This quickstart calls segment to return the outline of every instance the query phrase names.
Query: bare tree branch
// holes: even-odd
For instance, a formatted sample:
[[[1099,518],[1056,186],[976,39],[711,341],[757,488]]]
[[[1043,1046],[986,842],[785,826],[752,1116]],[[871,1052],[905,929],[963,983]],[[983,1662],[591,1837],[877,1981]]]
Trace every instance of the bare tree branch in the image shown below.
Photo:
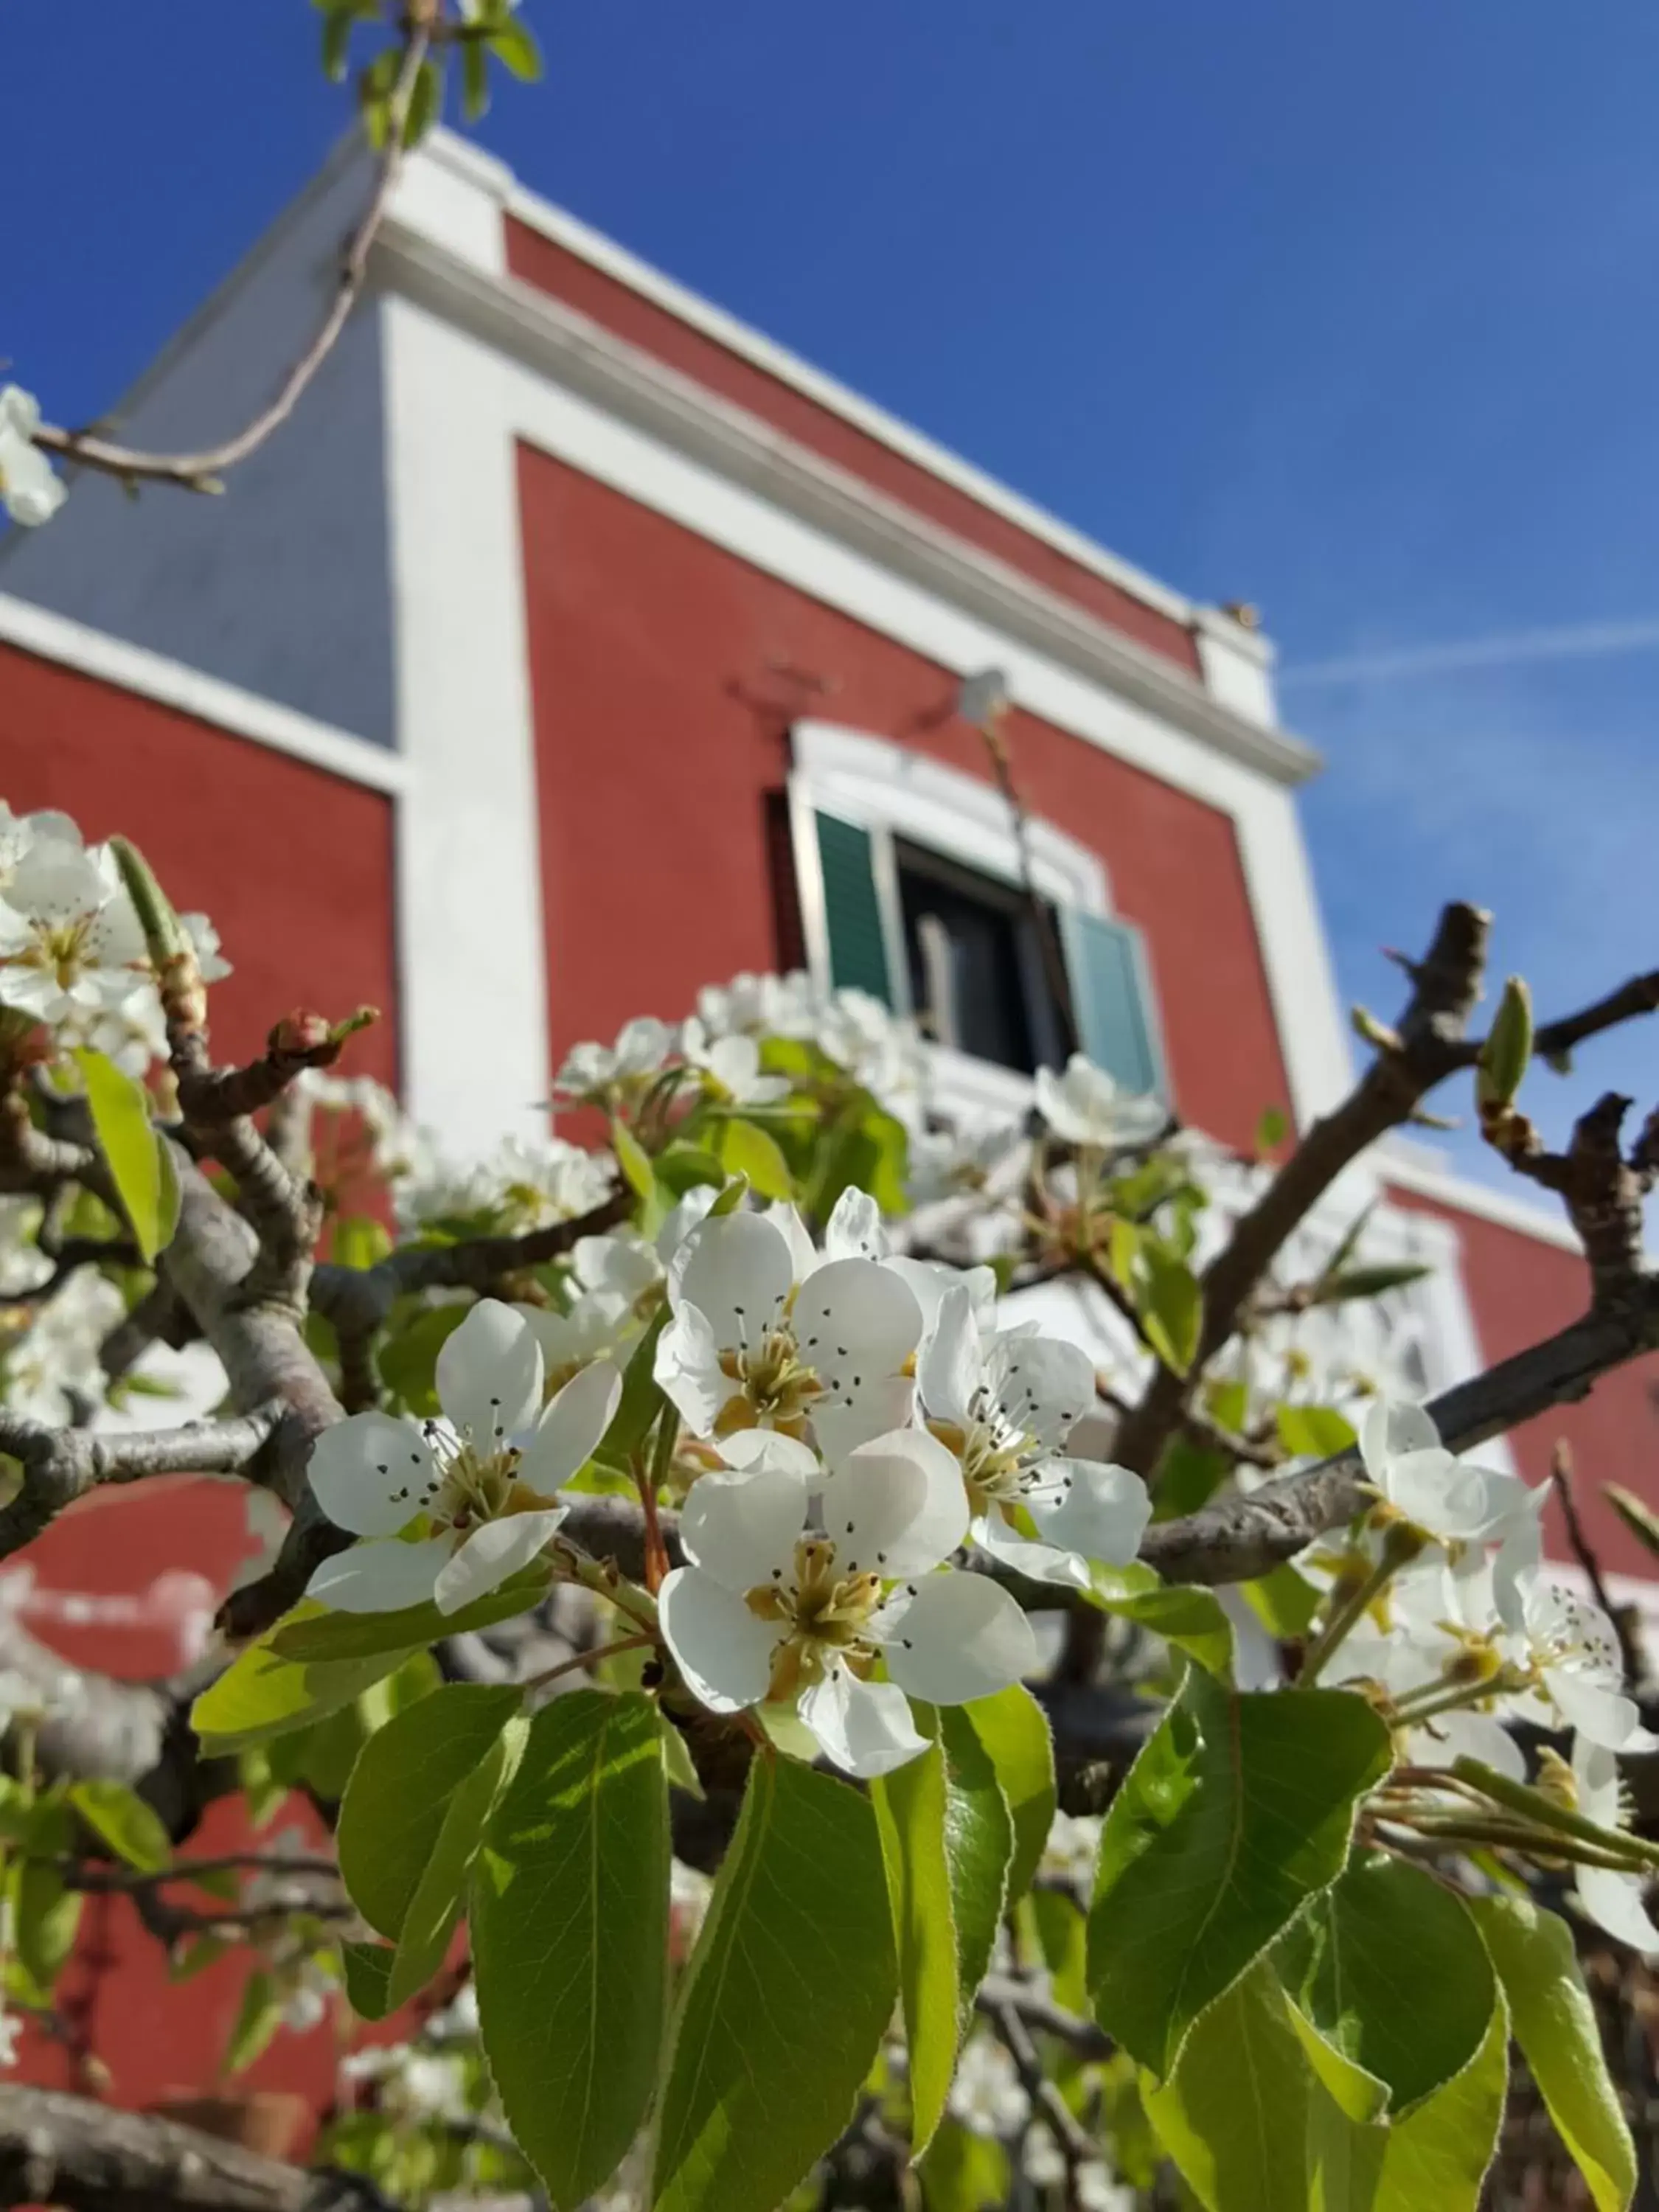
[[[0,1511],[0,1557],[9,1556],[34,1538],[59,1511],[94,1487],[164,1474],[245,1474],[251,1468],[284,1417],[282,1405],[270,1402],[240,1418],[189,1425],[181,1428],[100,1435],[82,1429],[52,1427],[9,1410],[0,1410],[0,1450],[20,1462],[24,1473],[17,1494]]]
[[[365,283],[371,251],[384,222],[403,164],[404,125],[411,96],[430,46],[435,0],[410,0],[405,13],[404,59],[387,106],[387,135],[368,205],[345,246],[336,287],[320,325],[264,409],[238,434],[216,446],[190,453],[159,453],[128,447],[89,430],[71,430],[45,423],[34,432],[34,444],[75,463],[132,483],[143,480],[166,481],[197,491],[217,490],[219,476],[247,458],[288,420],[341,336]]]
[[[158,2115],[130,2112],[61,2093],[3,2085],[0,2089],[0,2205],[49,2204],[71,2208],[71,2212],[392,2212],[388,2201],[362,2176],[330,2170],[311,2171],[250,2152],[240,2146]]]

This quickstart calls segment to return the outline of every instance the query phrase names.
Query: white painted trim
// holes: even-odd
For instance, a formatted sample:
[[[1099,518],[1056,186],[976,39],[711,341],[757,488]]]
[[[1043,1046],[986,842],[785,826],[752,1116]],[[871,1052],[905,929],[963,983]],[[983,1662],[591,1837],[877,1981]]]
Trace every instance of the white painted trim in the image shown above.
[[[393,477],[418,488],[424,475],[452,476],[453,422],[465,418],[465,447],[491,477],[510,471],[513,441],[527,443],[960,678],[993,665],[1006,671],[1012,700],[1040,718],[1219,811],[1232,822],[1262,953],[1295,1118],[1304,1124],[1346,1093],[1348,1052],[1290,782],[1313,758],[1294,741],[1223,713],[1189,680],[898,508],[887,514],[868,491],[525,287],[485,280],[428,242],[398,233],[381,258],[381,278],[401,289],[387,301],[398,359],[413,348],[449,363],[447,386],[428,368],[418,376],[424,404],[403,409],[392,426]],[[441,681],[457,696],[452,768],[410,751],[441,777],[472,773],[467,720],[459,706],[469,686],[507,703],[495,660],[510,637],[522,670],[524,593],[516,511],[462,538],[422,495],[429,516],[420,546],[412,536],[398,567],[416,586],[396,592],[400,661],[431,611],[448,643]],[[513,794],[533,791],[529,769],[513,768],[495,802],[513,883],[520,881]],[[534,763],[527,690],[520,673],[512,759]],[[436,608],[430,578],[449,580]]]
[[[383,349],[397,726],[413,781],[399,811],[397,875],[403,1089],[411,1114],[462,1159],[483,1157],[505,1133],[545,1133],[550,1082],[546,941],[514,420],[517,396],[506,366],[466,336],[395,297],[384,302]]]
[[[394,794],[407,790],[410,779],[408,763],[392,751],[172,659],[8,594],[0,593],[0,641],[295,758],[351,782]]]
[[[1236,711],[1210,696],[1196,678],[1006,563],[921,516],[548,295],[517,280],[497,278],[403,224],[388,222],[375,252],[383,280],[545,379],[595,403],[616,425],[627,424],[863,553],[1097,682],[1275,781],[1293,786],[1317,772],[1321,757],[1301,739]]]
[[[903,458],[1169,618],[1188,626],[1208,612],[993,477],[662,272],[566,211],[515,183],[506,196],[507,212],[754,367],[822,406]]]
[[[1582,1246],[1570,1224],[1533,1206],[1468,1179],[1425,1167],[1390,1152],[1376,1164],[1383,1182],[1431,1200],[1448,1208],[1527,1235],[1541,1243],[1582,1255]]]

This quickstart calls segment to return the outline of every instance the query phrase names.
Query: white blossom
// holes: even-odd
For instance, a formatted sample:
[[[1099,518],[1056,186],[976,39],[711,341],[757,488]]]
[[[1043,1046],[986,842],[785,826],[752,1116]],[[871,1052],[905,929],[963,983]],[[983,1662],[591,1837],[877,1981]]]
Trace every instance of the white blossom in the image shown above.
[[[1520,1588],[1520,1628],[1516,1641],[1522,1662],[1528,1666],[1548,1710],[1545,1723],[1573,1729],[1582,1740],[1607,1751],[1643,1752],[1659,1749],[1659,1738],[1641,1724],[1639,1709],[1626,1688],[1618,1636],[1612,1622],[1600,1608],[1562,1583],[1534,1573],[1526,1577]]]
[[[46,453],[32,442],[42,418],[35,396],[13,384],[0,387],[0,504],[14,522],[32,528],[50,520],[67,497],[67,485],[54,471]]]
[[[309,1477],[319,1504],[336,1525],[369,1540],[325,1562],[310,1579],[309,1594],[337,1609],[357,1613],[392,1610],[431,1600],[447,1614],[486,1594],[538,1555],[569,1510],[556,1494],[591,1455],[609,1424],[621,1393],[621,1376],[613,1364],[601,1360],[582,1370],[542,1411],[543,1359],[539,1346],[522,1316],[495,1300],[481,1300],[444,1344],[437,1360],[437,1390],[445,1419],[421,1424],[378,1413],[358,1413],[322,1432],[313,1449]],[[411,1541],[396,1540],[413,1522],[422,1532]]]
[[[680,1047],[686,1061],[703,1076],[706,1086],[719,1100],[741,1106],[762,1107],[775,1103],[788,1095],[792,1085],[787,1077],[762,1073],[760,1044],[754,1036],[743,1030],[710,1038],[699,1017],[693,1016],[684,1025]]]
[[[810,1036],[819,1012],[820,996],[807,973],[797,969],[782,977],[771,974],[739,973],[725,986],[706,986],[698,994],[696,1016],[710,1040],[734,1034],[801,1038]]]
[[[927,1749],[909,1711],[907,1692],[936,1705],[962,1704],[1006,1687],[1036,1665],[1036,1645],[1027,1619],[1009,1595],[985,1577],[939,1568],[966,1533],[967,1505],[955,1463],[925,1432],[907,1430],[860,1446],[836,1471],[823,1492],[822,1530],[811,1526],[811,1493],[787,1448],[763,1454],[748,1471],[704,1474],[693,1485],[681,1516],[681,1540],[689,1564],[667,1576],[659,1598],[661,1632],[690,1689],[714,1711],[799,1699],[799,1714],[832,1763],[857,1776],[883,1774]],[[878,1658],[890,1679],[871,1679]]]
[[[1159,1134],[1170,1119],[1163,1103],[1152,1096],[1123,1091],[1111,1076],[1079,1052],[1072,1055],[1062,1076],[1046,1067],[1038,1070],[1035,1079],[1035,1105],[1055,1137],[1073,1146],[1111,1151],[1148,1143]]]
[[[1008,1565],[1037,1579],[1090,1587],[1087,1560],[1121,1565],[1134,1559],[1152,1510],[1144,1481],[1127,1468],[1060,1455],[1073,1426],[1094,1402],[1093,1364],[1079,1348],[1028,1324],[987,1338],[981,1330],[969,1288],[948,1290],[918,1364],[921,1395],[929,1429],[950,1449],[958,1463],[979,1543]],[[1036,1539],[1025,1535],[1018,1522],[1029,1515]]]
[[[106,1382],[98,1353],[103,1340],[125,1316],[125,1304],[117,1288],[93,1267],[77,1269],[52,1297],[33,1309],[27,1330],[6,1343],[0,1370],[4,1401],[15,1411],[50,1425],[61,1425],[82,1419],[85,1405],[101,1403]],[[15,1323],[23,1309],[10,1316]]]
[[[148,982],[143,969],[148,953],[141,927],[108,847],[87,848],[65,834],[35,835],[17,860],[0,905],[0,1000],[52,1026],[87,1024],[112,1012]]]
[[[769,1216],[737,1212],[709,1219],[684,1239],[669,1265],[668,1295],[672,1317],[657,1342],[654,1376],[694,1435],[705,1437],[757,1425],[800,1437],[811,1431],[826,1455],[834,1458],[908,1421],[915,1394],[906,1367],[921,1336],[921,1315],[914,1292],[879,1261],[855,1256],[819,1258],[793,1210],[785,1207]],[[871,1202],[861,1193],[848,1193],[834,1212],[826,1238],[827,1251],[842,1250],[844,1226]]]
[[[1067,1882],[1086,1891],[1092,1884],[1099,1846],[1102,1821],[1097,1816],[1072,1815],[1056,1810],[1040,1863],[1039,1874],[1050,1880]]]
[[[16,2014],[0,2008],[0,2069],[9,2069],[16,2064],[19,2054],[18,2046],[23,2026],[22,2019]]]
[[[1403,1519],[1445,1543],[1468,1543],[1498,1532],[1524,1503],[1525,1486],[1511,1476],[1465,1464],[1443,1447],[1431,1416],[1420,1407],[1379,1397],[1368,1407],[1360,1431],[1360,1450],[1366,1475],[1382,1498]]]
[[[618,1089],[625,1090],[656,1075],[667,1061],[675,1046],[675,1032],[670,1025],[652,1017],[639,1017],[626,1024],[611,1048],[592,1041],[573,1046],[552,1085],[555,1097],[570,1101],[592,1100],[605,1103]]]
[[[1600,1928],[1646,1957],[1659,1954],[1659,1931],[1646,1906],[1645,1897],[1653,1876],[1582,1865],[1575,1867],[1575,1888],[1583,1911]],[[1628,1824],[1617,1758],[1612,1749],[1579,1736],[1574,1746],[1572,1772],[1579,1813],[1602,1827],[1618,1831]]]
[[[962,2049],[949,2094],[947,2108],[951,2118],[972,2133],[991,2139],[1005,2139],[1017,2135],[1030,2117],[1030,2104],[1011,2054],[994,2035],[982,2034],[971,2038]]]

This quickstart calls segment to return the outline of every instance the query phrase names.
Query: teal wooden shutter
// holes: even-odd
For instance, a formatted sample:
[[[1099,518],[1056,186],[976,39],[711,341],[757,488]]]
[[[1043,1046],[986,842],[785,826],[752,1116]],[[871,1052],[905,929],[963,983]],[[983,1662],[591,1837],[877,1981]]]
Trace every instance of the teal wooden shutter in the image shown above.
[[[818,811],[816,821],[831,978],[836,988],[854,988],[868,993],[890,1007],[896,1005],[876,879],[872,838],[869,830]]]
[[[1061,908],[1062,933],[1081,1049],[1128,1092],[1169,1097],[1141,933],[1129,925]]]

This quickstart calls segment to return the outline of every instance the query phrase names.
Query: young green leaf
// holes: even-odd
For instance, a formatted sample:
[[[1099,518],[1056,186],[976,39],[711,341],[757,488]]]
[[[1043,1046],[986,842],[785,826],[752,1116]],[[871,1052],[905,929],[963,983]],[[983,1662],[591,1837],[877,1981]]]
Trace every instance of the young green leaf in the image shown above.
[[[556,1698],[535,1716],[518,1772],[490,1821],[474,1880],[471,1923],[482,2033],[492,2073],[515,2137],[542,2177],[556,2212],[572,2212],[615,2171],[646,2113],[660,2049],[665,1986],[669,1861],[667,1796],[656,1710],[646,1696],[580,1690]],[[757,2042],[762,2015],[752,2011],[743,2025],[745,2045]]]
[[[156,1812],[127,1786],[110,1779],[89,1779],[76,1784],[70,1791],[70,1802],[101,1839],[129,1864],[143,1872],[155,1873],[168,1866],[172,1857],[171,1838]]]
[[[1238,1694],[1193,1668],[1180,1696],[1142,1750],[1105,1820],[1090,1923],[1089,1973],[1097,2019],[1144,2066],[1167,2078],[1191,2024],[1285,1928],[1307,1900],[1338,1877],[1346,1860],[1357,1799],[1389,1768],[1392,1750],[1386,1726],[1361,1697],[1341,1692]]]
[[[898,1978],[892,1924],[877,1818],[866,1797],[843,1784],[785,1758],[758,1756],[751,1765],[743,1810],[718,1879],[705,1927],[682,1985],[657,2126],[653,2212],[772,2212],[845,2128],[893,2010]]]
[[[1558,2131],[1580,2169],[1598,2212],[1626,2212],[1638,2180],[1636,2151],[1607,2063],[1595,2010],[1583,1978],[1571,1929],[1561,1917],[1519,1895],[1475,1898],[1469,1904],[1508,1999],[1512,2031]]]
[[[380,2021],[392,2009],[389,1996],[390,1975],[396,1954],[393,1947],[375,1942],[347,1941],[342,1947],[342,1958],[347,1997],[353,2009],[365,2021]]]
[[[615,1116],[611,1121],[611,1142],[624,1178],[639,1200],[649,1205],[656,1196],[656,1182],[651,1159],[629,1127]]]
[[[1352,1425],[1335,1409],[1322,1407],[1281,1405],[1276,1409],[1275,1419],[1281,1443],[1291,1455],[1322,1459],[1351,1449],[1358,1440]]]
[[[1014,1823],[994,1765],[964,1707],[942,1708],[938,1716],[939,1741],[945,1759],[946,1790],[945,1836],[957,1948],[959,2028],[965,2033],[977,1991],[987,1973],[1007,1899],[1009,1871],[1014,1853]]]
[[[944,1753],[936,1741],[927,1753],[871,1783],[870,1794],[879,1825],[897,1942],[900,1987],[908,2059],[913,2158],[925,2152],[944,2116],[957,2053],[960,1985],[949,1864],[945,1847],[946,1782]]]
[[[499,1745],[504,1729],[522,1709],[523,1692],[514,1685],[447,1684],[380,1728],[364,1745],[345,1790],[336,1836],[341,1875],[354,1904],[372,1926],[395,1942],[440,1841],[452,1800]]]
[[[1202,1292],[1195,1274],[1185,1262],[1147,1242],[1142,1251],[1143,1279],[1139,1301],[1140,1316],[1147,1334],[1163,1363],[1178,1375],[1187,1375],[1197,1355],[1202,1328]]]
[[[1508,2021],[1500,2000],[1481,2045],[1468,2066],[1420,2107],[1383,2131],[1384,2145],[1375,2193],[1369,2200],[1342,2203],[1342,2212],[1476,2212],[1502,2120],[1507,2087]]]
[[[462,1912],[469,1876],[483,1845],[487,1821],[521,1760],[531,1723],[522,1713],[514,1713],[474,1769],[462,1778],[444,1805],[441,1828],[403,1918],[387,1990],[388,2008],[395,2009],[420,1990],[441,1968]]]
[[[149,1095],[143,1085],[118,1067],[104,1054],[83,1048],[73,1054],[82,1078],[95,1135],[142,1256],[148,1263],[162,1249],[176,1222],[176,1187],[170,1208],[167,1172],[162,1164],[162,1142],[152,1123]]]
[[[440,1639],[509,1620],[538,1604],[547,1595],[551,1571],[542,1562],[532,1562],[487,1595],[447,1615],[430,1602],[379,1613],[351,1613],[302,1607],[277,1624],[270,1633],[272,1648],[280,1657],[302,1663],[337,1663],[423,1649]]]
[[[1140,2089],[1146,2112],[1159,2140],[1201,2203],[1215,2212],[1301,2212],[1306,2195],[1306,2133],[1310,2079],[1308,2062],[1287,2018],[1285,2001],[1267,1962],[1261,1960],[1197,2019],[1167,2083],[1143,2075]]]
[[[1102,1608],[1158,1634],[1221,1680],[1231,1681],[1234,1651],[1232,1626],[1214,1593],[1194,1585],[1161,1583],[1154,1571],[1138,1561],[1121,1568],[1096,1567],[1092,1576],[1093,1596]]]
[[[1474,1921],[1462,1900],[1425,1872],[1395,1858],[1376,1855],[1356,1860],[1331,1887],[1313,1901],[1277,1948],[1274,1960],[1288,1995],[1327,2045],[1384,2087],[1392,2113],[1402,2116],[1461,2072],[1481,2045],[1498,1997],[1493,1974]]]
[[[268,2046],[281,2026],[283,2014],[282,2001],[271,1976],[262,1969],[256,1969],[247,1977],[240,2008],[227,2047],[224,2062],[226,2073],[234,2075],[252,2065]]]
[[[526,82],[538,82],[544,72],[540,50],[532,33],[519,18],[510,18],[494,32],[489,41],[491,51],[514,76]]]
[[[751,1187],[763,1198],[787,1200],[794,1196],[794,1185],[788,1166],[775,1139],[763,1127],[739,1117],[732,1117],[720,1123],[718,1142],[719,1156],[728,1175],[745,1175]]]
[[[1013,1821],[1014,1849],[1007,1881],[1007,1901],[1011,1905],[1029,1891],[1045,1850],[1057,1802],[1052,1734],[1044,1711],[1023,1685],[1015,1684],[994,1696],[979,1699],[962,1709],[989,1757]]]
[[[208,1756],[228,1756],[310,1726],[347,1705],[372,1686],[394,1672],[410,1655],[406,1647],[331,1661],[298,1661],[276,1650],[275,1640],[284,1627],[319,1619],[325,1608],[307,1599],[240,1656],[196,1701],[190,1718]]]

